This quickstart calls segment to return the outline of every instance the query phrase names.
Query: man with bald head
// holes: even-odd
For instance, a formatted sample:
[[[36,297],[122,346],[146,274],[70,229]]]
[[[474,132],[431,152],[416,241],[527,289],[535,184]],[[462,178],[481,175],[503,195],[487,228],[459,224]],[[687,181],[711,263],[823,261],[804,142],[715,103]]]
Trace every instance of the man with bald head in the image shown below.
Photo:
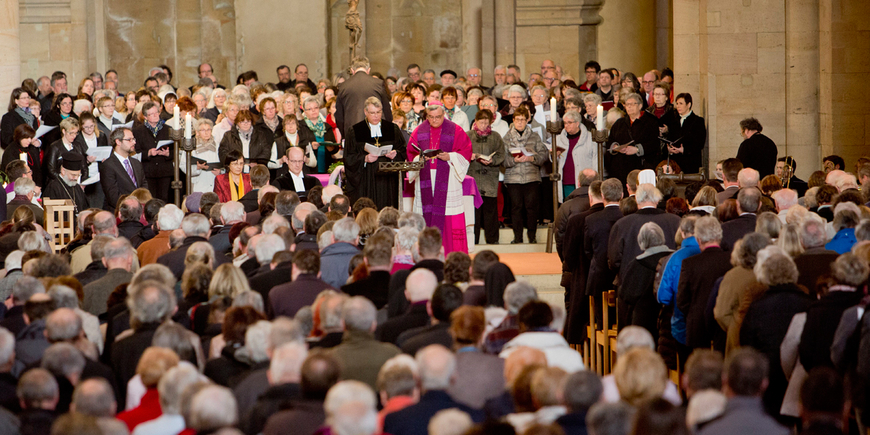
[[[99,418],[112,418],[116,414],[117,408],[117,403],[112,388],[105,380],[96,378],[86,380],[77,385],[74,391],[70,407],[70,411]]]
[[[287,156],[288,172],[276,178],[271,184],[281,190],[287,190],[296,192],[299,197],[303,200],[307,197],[307,192],[312,188],[320,184],[319,180],[311,175],[307,175],[303,173],[304,159],[304,150],[300,147],[290,147],[287,151]]]
[[[542,62],[541,67],[541,73],[544,77],[548,71],[552,71],[554,74],[556,71],[556,66],[554,62],[551,60],[547,59]]]
[[[381,324],[376,333],[379,340],[390,343],[395,343],[402,332],[414,328],[429,325],[429,315],[427,311],[427,304],[438,285],[438,280],[432,270],[421,268],[412,271],[406,279],[405,294],[406,298],[411,304],[409,309],[405,314],[392,318]]]
[[[94,345],[87,340],[84,332],[82,318],[71,308],[58,308],[46,317],[45,336],[50,344],[61,343],[69,343],[81,349]],[[113,395],[119,392],[114,386],[114,376],[112,370],[107,366],[83,353],[85,362],[81,375],[82,380],[94,378],[103,379],[110,384],[113,390]]]
[[[420,384],[423,393],[418,403],[387,415],[384,421],[383,432],[398,435],[411,435],[428,434],[428,423],[438,412],[446,409],[455,408],[466,413],[476,422],[483,422],[483,413],[455,401],[446,391],[450,386],[456,366],[456,359],[454,354],[445,347],[435,344],[426,347],[417,352],[415,359],[419,368]]]

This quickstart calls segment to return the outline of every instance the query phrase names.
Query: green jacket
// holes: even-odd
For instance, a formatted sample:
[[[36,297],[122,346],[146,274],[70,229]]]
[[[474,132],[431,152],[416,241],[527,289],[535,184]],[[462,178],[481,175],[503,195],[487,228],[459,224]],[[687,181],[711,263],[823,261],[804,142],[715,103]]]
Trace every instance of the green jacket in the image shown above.
[[[375,339],[373,333],[360,331],[345,331],[341,344],[332,349],[332,356],[338,360],[341,366],[342,380],[357,380],[367,384],[375,391],[377,391],[377,379],[380,368],[386,361],[395,356],[401,354],[401,350],[393,344],[380,342]]]
[[[473,153],[487,156],[494,153],[491,164],[487,166],[482,164],[476,160],[472,160],[467,173],[474,178],[481,195],[487,197],[496,197],[498,192],[498,176],[500,171],[500,167],[504,161],[505,155],[505,147],[502,138],[497,132],[493,131],[487,137],[481,137],[472,129],[466,133],[471,140],[473,148]]]

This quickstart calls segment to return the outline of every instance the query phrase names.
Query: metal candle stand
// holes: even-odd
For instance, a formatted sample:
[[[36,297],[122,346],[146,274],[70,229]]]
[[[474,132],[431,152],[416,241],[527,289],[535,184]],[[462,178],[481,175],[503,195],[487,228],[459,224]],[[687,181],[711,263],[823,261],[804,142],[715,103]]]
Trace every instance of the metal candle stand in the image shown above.
[[[604,154],[607,150],[606,149],[606,143],[608,135],[606,130],[596,130],[591,131],[593,141],[598,144],[598,179],[602,181],[604,180],[603,174],[604,172]]]
[[[563,125],[561,120],[547,121],[547,130],[551,136],[551,152],[552,172],[550,175],[550,179],[553,184],[553,220],[547,225],[547,234],[546,253],[553,253],[553,243],[555,235],[555,219],[558,214],[558,209],[559,205],[558,198],[558,185],[561,181],[561,176],[559,172],[557,152],[557,137],[563,129]]]
[[[182,187],[186,186],[186,192],[191,193],[191,176],[192,158],[191,154],[195,147],[195,140],[193,137],[189,138],[184,138],[183,132],[182,128],[176,129],[170,127],[170,137],[175,143],[175,149],[173,162],[174,166],[174,178],[171,183],[171,187],[175,192],[174,202],[176,206],[181,207],[181,191]],[[185,185],[180,179],[180,153],[183,151],[187,153],[186,162],[187,167],[185,171],[186,176]]]

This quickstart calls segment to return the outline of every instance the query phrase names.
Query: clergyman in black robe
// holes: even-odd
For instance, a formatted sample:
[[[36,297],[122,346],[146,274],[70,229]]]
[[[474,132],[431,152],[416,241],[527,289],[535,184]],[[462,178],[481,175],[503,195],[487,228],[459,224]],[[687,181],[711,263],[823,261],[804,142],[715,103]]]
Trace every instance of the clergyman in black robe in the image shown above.
[[[88,202],[84,191],[78,181],[83,165],[83,158],[79,153],[67,151],[62,156],[62,163],[60,173],[60,177],[50,180],[48,184],[43,191],[42,197],[57,200],[72,199],[75,206],[75,215],[88,208]]]
[[[398,126],[390,122],[381,122],[381,109],[372,104],[366,104],[366,120],[356,124],[349,128],[346,133],[344,159],[347,182],[345,190],[353,203],[359,198],[364,197],[370,198],[376,205],[378,210],[388,206],[399,208],[398,190],[399,186],[399,180],[396,172],[378,172],[379,162],[406,162],[406,142]],[[366,143],[379,146],[392,145],[392,152],[386,156],[379,156],[375,162],[367,161],[368,153],[365,148]]]

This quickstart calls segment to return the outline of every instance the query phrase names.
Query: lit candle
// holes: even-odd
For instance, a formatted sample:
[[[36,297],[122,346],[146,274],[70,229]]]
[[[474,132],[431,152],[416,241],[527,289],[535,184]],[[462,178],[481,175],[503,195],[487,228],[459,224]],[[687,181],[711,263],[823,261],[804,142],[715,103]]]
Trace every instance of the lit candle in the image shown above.
[[[557,106],[556,99],[551,97],[550,102],[550,119],[553,123],[557,121]]]
[[[603,113],[603,106],[598,104],[597,109],[596,122],[596,126],[597,130],[601,131],[605,130],[605,121]]]
[[[173,113],[173,117],[172,121],[173,121],[172,127],[176,130],[180,128],[179,119],[179,107],[176,105],[174,108]]]
[[[184,135],[185,139],[189,139],[191,138],[192,126],[192,121],[191,114],[188,112],[185,117],[185,128]]]

